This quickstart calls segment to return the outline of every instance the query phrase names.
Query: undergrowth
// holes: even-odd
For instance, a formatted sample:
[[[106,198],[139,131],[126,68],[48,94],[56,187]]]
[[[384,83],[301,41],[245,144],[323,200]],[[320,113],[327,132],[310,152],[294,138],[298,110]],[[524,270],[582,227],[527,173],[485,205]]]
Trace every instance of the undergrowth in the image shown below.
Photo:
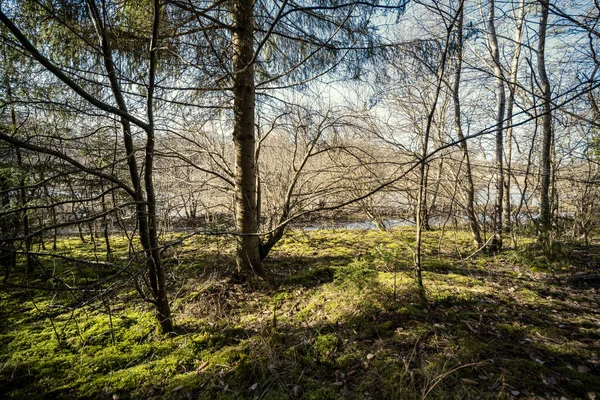
[[[404,228],[388,232],[332,230],[290,233],[274,249],[264,268],[270,272],[263,282],[253,286],[234,284],[227,279],[227,271],[233,266],[232,243],[222,238],[195,238],[167,252],[171,297],[178,332],[171,335],[159,335],[152,309],[126,284],[106,296],[89,296],[86,307],[77,307],[69,293],[4,286],[0,294],[0,397],[8,399],[36,398],[141,399],[240,399],[384,399],[545,398],[592,399],[600,395],[600,322],[598,289],[592,285],[571,287],[567,278],[573,273],[597,271],[594,263],[579,263],[584,255],[570,256],[575,247],[563,246],[553,259],[544,258],[532,244],[495,254],[474,253],[467,232],[424,232],[424,276],[428,304],[421,303],[410,271],[414,231]],[[74,285],[103,273],[90,266],[54,262],[50,267],[58,276]],[[75,239],[64,239],[58,246],[76,257],[96,258],[103,248]],[[126,260],[129,254],[125,241],[114,237],[113,261]],[[18,281],[36,286],[52,284],[45,277],[18,277]]]

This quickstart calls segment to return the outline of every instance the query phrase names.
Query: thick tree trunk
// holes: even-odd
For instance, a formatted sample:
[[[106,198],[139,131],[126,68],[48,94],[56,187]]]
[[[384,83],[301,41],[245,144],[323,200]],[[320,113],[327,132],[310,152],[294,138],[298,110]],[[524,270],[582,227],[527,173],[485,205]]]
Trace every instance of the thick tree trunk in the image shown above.
[[[240,278],[245,279],[253,275],[262,273],[261,262],[259,251],[260,242],[258,234],[256,165],[255,154],[255,101],[254,68],[253,62],[254,54],[253,44],[254,40],[254,4],[253,0],[236,0],[234,5],[233,52],[234,79],[233,83],[234,105],[234,123],[235,171],[236,228],[239,234],[236,258],[237,272]]]
[[[542,7],[542,12],[540,20],[537,60],[539,79],[542,91],[543,108],[542,123],[542,143],[541,166],[540,207],[540,224],[538,241],[544,246],[548,247],[550,243],[550,233],[552,224],[550,198],[551,182],[551,160],[552,130],[551,99],[551,92],[550,85],[546,70],[545,59],[545,47],[548,16],[548,0],[539,0]]]
[[[497,90],[496,94],[497,98],[496,126],[495,157],[494,161],[496,173],[496,180],[495,184],[496,194],[494,209],[493,228],[493,236],[489,248],[490,251],[498,251],[502,248],[503,212],[503,203],[504,177],[503,160],[504,156],[503,147],[504,142],[503,137],[503,123],[505,115],[506,99],[502,69],[500,64],[500,60],[497,36],[495,28],[495,1],[491,0],[489,5],[488,24],[488,41],[492,58],[493,70],[496,80]]]

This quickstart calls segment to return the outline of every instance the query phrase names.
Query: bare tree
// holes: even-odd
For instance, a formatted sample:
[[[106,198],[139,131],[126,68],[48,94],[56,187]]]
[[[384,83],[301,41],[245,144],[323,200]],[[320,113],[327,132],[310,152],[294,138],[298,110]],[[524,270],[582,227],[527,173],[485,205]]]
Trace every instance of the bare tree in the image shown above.
[[[504,183],[504,206],[503,217],[505,230],[510,233],[511,227],[511,215],[512,211],[511,196],[511,181],[512,175],[511,170],[512,160],[513,128],[512,124],[513,120],[512,116],[515,105],[519,67],[519,63],[522,45],[523,27],[525,16],[525,4],[524,0],[519,0],[517,8],[516,24],[515,28],[514,45],[508,86],[509,90],[506,111],[506,122],[507,126],[506,130],[505,147],[505,161],[506,163]]]
[[[502,215],[504,183],[504,170],[503,166],[504,154],[503,148],[504,142],[503,135],[506,101],[503,72],[501,68],[498,41],[496,32],[495,1],[489,0],[488,9],[489,7],[487,22],[488,29],[487,36],[492,65],[492,69],[496,80],[496,96],[497,100],[496,121],[496,131],[494,167],[496,176],[495,189],[496,192],[495,199],[493,221],[493,238],[489,246],[489,250],[494,251],[499,251],[502,247]]]
[[[553,138],[552,125],[552,97],[550,84],[546,69],[545,51],[549,9],[549,4],[548,0],[540,0],[541,8],[537,57],[537,66],[541,89],[542,107],[542,140],[541,163],[540,207],[540,227],[538,240],[547,250],[550,244],[550,234],[552,227],[552,212],[550,196],[551,186],[551,159]]]
[[[92,46],[102,61],[108,86],[116,106],[105,103],[71,77],[63,69],[41,53],[25,34],[4,12],[0,10],[0,20],[24,51],[41,66],[76,94],[98,110],[114,115],[120,119],[123,144],[126,153],[130,184],[103,170],[87,166],[63,152],[23,141],[7,132],[0,132],[0,140],[30,151],[48,154],[64,161],[80,171],[111,182],[127,192],[135,204],[140,241],[144,250],[146,265],[152,297],[150,301],[155,305],[159,322],[164,333],[172,331],[173,327],[167,295],[164,266],[161,261],[157,232],[156,203],[153,183],[154,137],[155,132],[154,109],[154,95],[158,57],[158,44],[161,16],[161,3],[157,0],[153,1],[151,32],[149,43],[146,98],[146,122],[130,113],[123,92],[114,59],[113,48],[109,33],[110,27],[107,21],[112,17],[105,4],[98,5],[92,0],[87,0],[86,4],[91,24],[94,30],[98,43],[97,47]],[[144,167],[141,175],[133,139],[132,124],[142,129],[146,136],[144,148]]]

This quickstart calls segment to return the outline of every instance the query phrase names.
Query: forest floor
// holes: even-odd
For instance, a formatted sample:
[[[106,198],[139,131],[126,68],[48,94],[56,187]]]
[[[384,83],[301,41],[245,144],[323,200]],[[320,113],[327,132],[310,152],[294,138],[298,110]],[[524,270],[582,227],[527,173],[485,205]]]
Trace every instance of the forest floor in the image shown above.
[[[167,252],[171,300],[178,332],[169,336],[158,333],[151,306],[143,302],[131,284],[116,285],[108,295],[70,291],[36,291],[17,286],[53,286],[57,278],[74,287],[102,275],[112,276],[114,269],[98,270],[67,260],[42,263],[58,277],[52,280],[14,275],[0,289],[0,398],[181,399],[460,399],[493,398],[600,399],[600,285],[594,274],[600,274],[600,246],[561,245],[553,261],[549,261],[525,238],[520,238],[519,248],[492,255],[474,252],[466,232],[437,230],[425,233],[424,279],[427,301],[425,305],[418,296],[411,271],[414,230],[401,228],[388,232],[349,230],[327,230],[291,233],[275,247],[265,266],[269,276],[251,286],[232,283],[226,278],[233,265],[229,238],[193,238]],[[71,257],[92,257],[94,245],[74,239],[63,239],[58,247]],[[123,239],[113,237],[114,260],[128,258]],[[129,282],[131,274],[123,272],[115,283]],[[82,296],[88,299],[87,307],[73,307],[82,302]]]

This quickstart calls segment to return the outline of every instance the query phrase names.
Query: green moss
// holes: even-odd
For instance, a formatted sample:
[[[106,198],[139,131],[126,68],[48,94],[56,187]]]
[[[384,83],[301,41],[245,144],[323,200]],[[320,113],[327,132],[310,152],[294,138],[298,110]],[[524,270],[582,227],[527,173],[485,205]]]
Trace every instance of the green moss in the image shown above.
[[[307,387],[305,393],[301,397],[302,400],[328,400],[345,399],[340,392],[340,388],[327,383],[324,384],[319,386],[311,387]]]
[[[316,359],[322,362],[327,362],[330,358],[337,348],[339,344],[339,338],[334,334],[327,334],[323,335],[319,335],[315,337],[314,342],[312,346],[312,353]]]
[[[377,276],[377,271],[373,266],[371,262],[364,260],[354,260],[344,268],[337,269],[335,273],[334,280],[337,283],[352,287],[355,287],[359,290],[372,283],[373,279]]]
[[[159,335],[151,305],[141,302],[132,288],[114,292],[110,299],[112,318],[107,314],[104,302],[92,302],[90,307],[72,311],[72,298],[62,293],[4,290],[0,294],[0,397],[9,399],[38,398],[42,392],[53,398],[181,398],[232,399],[260,397],[265,399],[300,398],[388,398],[417,399],[428,393],[426,398],[509,398],[508,386],[530,397],[544,397],[553,390],[540,384],[540,374],[559,380],[561,394],[573,398],[585,397],[588,391],[600,392],[595,360],[600,332],[594,312],[598,294],[588,288],[575,290],[558,284],[566,280],[531,273],[529,261],[522,259],[518,251],[509,250],[496,255],[478,254],[467,261],[463,258],[473,251],[468,231],[424,232],[424,273],[428,304],[422,305],[414,286],[411,254],[407,246],[414,242],[414,230],[406,227],[388,232],[343,230],[337,231],[293,232],[276,246],[266,268],[272,275],[256,286],[231,284],[227,280],[227,270],[233,263],[234,241],[227,238],[196,237],[165,253],[173,284],[174,312],[178,326],[176,335]],[[56,271],[75,282],[112,271],[85,270],[63,262]],[[78,239],[64,239],[59,248],[82,257],[93,257],[93,246]],[[114,237],[115,259],[125,261],[127,242]],[[561,273],[559,259],[551,261],[553,275]],[[479,381],[480,385],[465,384],[460,378]],[[474,362],[477,366],[454,369]],[[491,389],[494,381],[506,382]]]
[[[304,270],[297,274],[286,278],[282,284],[292,286],[300,286],[309,287],[321,284],[321,283],[330,282],[333,280],[335,269],[330,267],[316,267],[318,268]]]

